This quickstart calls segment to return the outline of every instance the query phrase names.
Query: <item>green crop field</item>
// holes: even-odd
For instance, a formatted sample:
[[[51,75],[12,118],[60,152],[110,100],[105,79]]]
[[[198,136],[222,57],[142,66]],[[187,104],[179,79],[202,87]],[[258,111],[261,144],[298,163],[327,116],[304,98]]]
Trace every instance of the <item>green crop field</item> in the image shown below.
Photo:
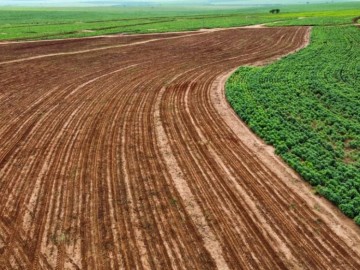
[[[275,146],[277,153],[306,180],[316,187],[316,191],[338,206],[348,216],[355,219],[356,223],[360,225],[360,48],[360,29],[354,26],[338,26],[334,27],[314,27],[309,47],[295,54],[290,55],[279,61],[265,67],[242,67],[228,80],[226,94],[228,100],[236,112],[250,127],[257,134],[269,144]]]
[[[241,8],[234,6],[211,7],[207,6],[179,7],[139,7],[67,8],[0,8],[0,40],[28,40],[94,36],[97,35],[123,33],[149,33],[175,31],[197,30],[202,28],[229,27],[265,23],[276,26],[283,25],[313,25],[350,24],[352,18],[359,15],[360,3],[345,3],[341,4],[295,5],[281,6],[281,14],[269,14],[271,7],[253,8]]]

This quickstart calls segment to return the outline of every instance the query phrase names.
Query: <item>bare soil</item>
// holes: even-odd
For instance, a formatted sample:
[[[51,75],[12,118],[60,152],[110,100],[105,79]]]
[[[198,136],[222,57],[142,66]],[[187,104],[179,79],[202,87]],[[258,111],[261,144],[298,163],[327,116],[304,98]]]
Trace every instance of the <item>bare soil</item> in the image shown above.
[[[103,37],[81,40],[0,44],[0,191],[0,269],[360,269],[359,229],[329,203],[313,194],[310,188],[238,119],[226,102],[223,93],[223,86],[228,74],[240,65],[264,64],[305,46],[309,31],[308,27],[288,27],[284,28],[247,28],[158,35]]]

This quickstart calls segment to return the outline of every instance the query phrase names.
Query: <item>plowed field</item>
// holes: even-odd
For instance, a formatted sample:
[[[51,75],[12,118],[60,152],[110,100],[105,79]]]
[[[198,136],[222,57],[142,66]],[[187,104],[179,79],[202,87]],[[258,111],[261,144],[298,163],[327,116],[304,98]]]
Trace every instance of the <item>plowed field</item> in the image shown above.
[[[360,269],[360,231],[333,207],[313,194],[308,186],[276,158],[271,149],[258,140],[236,117],[225,101],[223,87],[227,74],[240,65],[258,64],[275,59],[305,46],[310,29],[305,27],[285,28],[235,29],[155,35],[106,37],[80,40],[54,41],[0,44],[0,269],[7,269],[290,269]]]

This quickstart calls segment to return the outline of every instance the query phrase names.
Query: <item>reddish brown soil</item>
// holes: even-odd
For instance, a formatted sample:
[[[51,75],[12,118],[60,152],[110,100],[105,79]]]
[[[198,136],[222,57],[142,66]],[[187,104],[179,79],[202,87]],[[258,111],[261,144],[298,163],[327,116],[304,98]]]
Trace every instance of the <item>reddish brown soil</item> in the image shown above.
[[[0,45],[0,158],[0,269],[274,269],[360,269],[359,230],[350,224],[346,218],[305,189],[293,185],[293,174],[278,161],[269,162],[268,154],[259,155],[255,146],[249,144],[249,133],[235,132],[242,122],[230,118],[218,103],[225,103],[223,96],[214,97],[214,92],[223,81],[223,76],[238,66],[261,62],[279,57],[303,46],[309,31],[306,27],[235,29],[193,33],[134,37],[98,38],[81,41],[58,41]]]

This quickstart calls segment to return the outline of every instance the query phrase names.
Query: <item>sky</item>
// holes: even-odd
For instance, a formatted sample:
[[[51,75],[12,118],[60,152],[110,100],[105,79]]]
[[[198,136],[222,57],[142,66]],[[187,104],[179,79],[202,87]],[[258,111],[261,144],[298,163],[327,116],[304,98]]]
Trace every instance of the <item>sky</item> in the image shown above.
[[[287,4],[296,3],[296,4],[309,2],[312,3],[335,2],[347,2],[350,0],[222,0],[224,1],[218,0],[107,0],[103,1],[97,0],[0,0],[0,6],[14,5],[15,6],[78,6],[82,6],[117,5],[130,4],[143,3],[150,2],[156,4],[172,4],[176,3],[183,4],[220,4],[224,3],[229,4],[242,4],[246,5],[267,4]]]

